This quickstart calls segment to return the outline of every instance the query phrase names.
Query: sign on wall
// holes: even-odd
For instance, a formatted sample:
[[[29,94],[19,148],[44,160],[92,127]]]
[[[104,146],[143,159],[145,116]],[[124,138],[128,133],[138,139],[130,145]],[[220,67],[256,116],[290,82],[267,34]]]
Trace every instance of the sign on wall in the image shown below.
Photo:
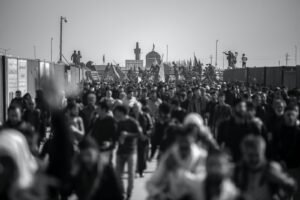
[[[12,58],[8,58],[7,61],[7,96],[8,104],[14,97],[15,91],[18,90],[18,64],[17,59]]]
[[[27,60],[18,60],[18,91],[19,89],[22,93],[23,96],[26,92],[27,93],[28,88],[27,87]]]
[[[39,68],[40,66],[40,77],[47,76],[45,77],[49,77],[50,75],[50,63],[40,61],[42,62],[38,63],[40,64]]]

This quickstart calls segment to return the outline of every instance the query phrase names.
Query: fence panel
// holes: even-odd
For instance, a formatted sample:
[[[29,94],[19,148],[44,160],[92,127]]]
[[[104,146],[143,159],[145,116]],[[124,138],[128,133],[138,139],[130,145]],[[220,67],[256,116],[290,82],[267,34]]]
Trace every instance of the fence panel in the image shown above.
[[[266,86],[276,87],[278,86],[282,86],[283,82],[282,84],[282,75],[283,71],[282,67],[267,67],[266,70]]]
[[[256,68],[248,68],[248,82],[254,84],[264,85],[265,83],[265,68],[263,67],[260,67]]]
[[[3,84],[5,79],[4,78],[4,69],[5,69],[3,60],[1,59],[4,59],[4,56],[0,56],[0,122],[2,122],[3,123],[5,119],[5,107],[4,107],[6,99],[5,100],[4,91],[5,84]]]
[[[293,89],[295,88],[297,84],[296,83],[296,75],[295,71],[285,71],[284,74],[284,81],[283,85],[289,89]]]
[[[37,88],[38,90],[40,85],[39,80],[40,82],[39,75],[39,61],[37,60],[27,60],[28,69],[27,74],[27,81],[28,91],[32,96],[34,99],[36,94],[35,95]]]
[[[247,81],[247,70],[245,68],[241,69],[243,68],[240,68],[236,69],[229,69],[224,71],[223,76],[223,80],[228,82],[232,81],[236,81],[245,82]]]

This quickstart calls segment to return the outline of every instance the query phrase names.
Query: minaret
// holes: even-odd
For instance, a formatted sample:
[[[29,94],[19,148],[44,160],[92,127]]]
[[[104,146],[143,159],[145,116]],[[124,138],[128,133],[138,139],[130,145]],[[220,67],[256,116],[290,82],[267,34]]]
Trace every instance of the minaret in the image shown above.
[[[137,41],[136,46],[136,48],[134,50],[135,56],[135,60],[140,60],[140,56],[141,50],[139,47],[139,43]]]

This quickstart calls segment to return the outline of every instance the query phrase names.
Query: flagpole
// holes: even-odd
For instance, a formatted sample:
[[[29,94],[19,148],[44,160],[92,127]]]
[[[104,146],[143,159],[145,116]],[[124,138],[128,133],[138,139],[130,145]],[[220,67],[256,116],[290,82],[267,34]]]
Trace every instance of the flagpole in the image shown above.
[[[166,58],[166,62],[168,62],[168,44],[167,46],[167,51]]]
[[[215,67],[217,67],[217,59],[218,45],[218,40],[216,40],[216,52],[215,63]]]

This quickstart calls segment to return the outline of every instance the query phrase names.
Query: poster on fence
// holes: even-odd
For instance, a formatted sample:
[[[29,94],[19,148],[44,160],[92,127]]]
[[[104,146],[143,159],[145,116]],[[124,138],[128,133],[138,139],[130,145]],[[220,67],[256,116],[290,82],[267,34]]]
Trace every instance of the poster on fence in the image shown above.
[[[28,88],[27,87],[27,60],[18,60],[18,91],[19,89],[22,93],[23,96],[26,92],[27,93]]]
[[[12,58],[8,58],[7,61],[7,96],[8,105],[14,97],[15,91],[18,90],[18,64],[17,59]]]
[[[39,65],[40,65],[39,68],[40,73],[40,77],[43,77],[45,74],[45,63],[44,62],[40,62]]]

